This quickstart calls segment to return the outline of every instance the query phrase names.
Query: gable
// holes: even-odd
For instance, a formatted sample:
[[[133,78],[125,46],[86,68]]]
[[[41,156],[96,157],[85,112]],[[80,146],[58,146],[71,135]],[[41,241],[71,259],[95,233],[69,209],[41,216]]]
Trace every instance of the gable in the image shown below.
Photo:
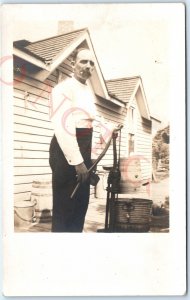
[[[130,100],[135,88],[136,87],[139,80],[139,77],[137,76],[135,77],[129,77],[117,79],[110,80],[106,80],[106,85],[108,89],[109,94],[114,97],[115,97],[125,103],[129,103]]]
[[[109,94],[112,95],[118,99],[125,103],[128,108],[132,105],[134,101],[136,101],[139,108],[140,113],[143,118],[150,120],[150,114],[146,97],[143,86],[141,77],[140,76],[137,76],[133,77],[129,77],[117,79],[114,79],[106,81],[106,83],[108,90]]]
[[[137,86],[137,87],[135,92],[133,96],[134,97],[135,97],[137,104],[139,108],[139,110],[141,114],[141,115],[144,119],[151,120],[150,115],[149,109],[145,94],[141,83]],[[132,97],[128,105],[130,106],[133,100],[133,98]]]
[[[41,68],[42,69],[35,74],[35,78],[41,81],[45,81],[50,74],[64,62],[64,60],[68,59],[75,49],[79,47],[85,46],[93,52],[95,57],[95,69],[92,76],[90,80],[95,93],[100,96],[107,99],[111,100],[107,90],[103,76],[97,59],[94,50],[90,37],[89,33],[87,29],[81,29],[64,34],[33,43],[27,42],[20,46],[18,41],[14,43],[14,54],[19,57]]]
[[[86,32],[86,29],[80,29],[82,30],[77,30],[70,33],[60,35],[45,39],[35,42],[31,42],[23,40],[21,41],[17,41],[13,43],[14,47],[19,49],[28,54],[41,60],[47,64],[53,63],[52,62],[60,52],[65,50],[74,40],[80,36],[85,32]]]

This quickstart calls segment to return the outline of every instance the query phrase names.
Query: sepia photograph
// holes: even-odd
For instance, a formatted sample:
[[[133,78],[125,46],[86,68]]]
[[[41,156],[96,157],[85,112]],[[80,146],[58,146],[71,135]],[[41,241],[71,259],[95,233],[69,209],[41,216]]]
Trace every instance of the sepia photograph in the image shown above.
[[[132,241],[129,253],[141,245],[148,268],[153,268],[159,280],[152,283],[152,287],[134,283],[136,270],[130,279],[132,283],[129,288],[120,277],[119,287],[108,289],[114,277],[103,286],[99,283],[97,289],[77,285],[76,295],[110,295],[142,295],[176,295],[185,293],[185,173],[180,172],[181,180],[178,184],[181,206],[175,198],[176,192],[177,165],[184,167],[184,156],[185,142],[184,138],[185,94],[185,7],[180,4],[149,4],[25,4],[5,5],[3,12],[3,38],[5,42],[1,64],[8,68],[2,74],[3,102],[9,92],[4,110],[9,113],[2,118],[10,125],[4,128],[4,137],[8,137],[8,150],[4,150],[6,170],[5,190],[3,203],[5,246],[10,247],[14,240],[21,242],[15,255],[17,267],[23,256],[25,261],[31,252],[21,254],[22,245],[36,243],[31,248],[52,245],[53,241],[63,246],[66,242],[69,254],[69,241],[77,245],[81,240],[81,251],[87,240],[99,248],[103,240],[107,241],[106,247],[117,240],[124,246]],[[56,283],[54,288],[49,288],[45,291],[45,282],[28,293],[26,287],[21,287],[21,277],[13,284],[11,276],[6,277],[5,289],[8,295],[47,296],[57,295],[62,296],[76,294],[68,283],[66,288]],[[169,266],[166,272],[166,259],[162,260],[162,250],[166,257],[177,240],[170,242],[175,235],[181,235],[182,261],[180,265],[182,275],[176,286],[177,274],[173,274]],[[176,161],[176,143],[180,131],[179,157]],[[164,284],[168,271],[171,275],[171,284]],[[125,251],[123,247],[117,259],[122,262]],[[138,276],[147,282],[143,277],[144,266]],[[122,270],[123,278],[127,279],[129,275]],[[7,274],[11,273],[9,263],[5,264],[8,268]],[[176,69],[181,80],[176,79]],[[158,249],[159,241],[161,241],[162,249]],[[7,251],[5,259],[7,263],[9,258]],[[174,119],[179,125],[177,131]],[[181,107],[178,108],[179,94]],[[161,260],[159,267],[154,264]],[[151,252],[146,251],[154,245]],[[176,222],[179,215],[180,225]],[[52,256],[57,256],[54,249]],[[147,278],[152,278],[151,271]],[[150,262],[146,257],[151,256]],[[21,269],[17,271],[21,275]]]
[[[169,232],[169,145],[170,127],[168,109],[168,81],[169,64],[168,55],[169,39],[168,22],[152,21],[146,20],[141,22],[117,20],[116,24],[110,20],[115,14],[110,6],[106,19],[87,23],[75,19],[57,20],[52,26],[40,23],[18,22],[14,28],[13,57],[14,77],[14,211],[15,231],[90,232],[101,230],[108,232]],[[118,127],[118,137],[111,134]],[[108,47],[104,46],[107,37]]]

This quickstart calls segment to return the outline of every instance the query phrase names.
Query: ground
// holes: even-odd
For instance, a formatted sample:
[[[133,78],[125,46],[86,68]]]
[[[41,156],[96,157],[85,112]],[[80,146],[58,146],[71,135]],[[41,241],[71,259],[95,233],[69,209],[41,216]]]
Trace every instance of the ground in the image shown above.
[[[86,233],[95,233],[99,229],[103,229],[105,222],[105,211],[106,199],[96,198],[91,198],[85,222],[84,231]],[[141,193],[142,194],[138,194],[140,198],[143,193],[143,198],[150,199],[152,200],[154,204],[159,204],[164,203],[165,199],[169,196],[169,176],[157,182],[151,182],[150,186],[143,187]],[[51,232],[51,222],[47,223],[42,223],[34,224],[28,228],[24,229],[16,228],[15,231],[34,232]],[[152,231],[157,232],[164,231],[168,232],[168,228],[164,229],[159,228],[155,227]],[[132,197],[136,197],[136,195],[132,195]],[[122,198],[126,196],[122,195]]]

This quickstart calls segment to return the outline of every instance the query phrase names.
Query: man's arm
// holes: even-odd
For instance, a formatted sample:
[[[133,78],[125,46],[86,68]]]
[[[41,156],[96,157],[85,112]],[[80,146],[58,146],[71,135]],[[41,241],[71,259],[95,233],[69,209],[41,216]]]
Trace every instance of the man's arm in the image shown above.
[[[52,102],[51,103],[52,107],[51,108],[52,113],[51,116],[51,120],[53,124],[55,135],[57,139],[58,143],[64,154],[66,159],[69,164],[75,167],[79,182],[84,182],[88,176],[87,169],[84,163],[82,155],[81,155],[76,136],[76,132],[75,123],[72,112],[73,111],[72,102],[72,94],[65,90],[60,84],[52,90],[51,98]]]
[[[72,95],[68,88],[63,86],[63,83],[57,85],[52,91],[52,104],[51,102],[53,112],[51,116],[51,120],[53,124],[55,135],[57,139],[58,143],[64,154],[66,159],[70,165],[77,165],[82,163],[83,161],[82,155],[81,155],[76,136],[76,130],[73,115],[72,99]]]

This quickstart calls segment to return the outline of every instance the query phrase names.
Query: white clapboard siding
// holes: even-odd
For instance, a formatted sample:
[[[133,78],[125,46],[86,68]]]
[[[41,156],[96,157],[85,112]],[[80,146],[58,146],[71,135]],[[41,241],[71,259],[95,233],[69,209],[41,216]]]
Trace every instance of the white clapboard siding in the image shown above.
[[[116,106],[110,103],[109,102],[109,106],[102,101],[102,104],[100,101],[99,101],[97,105],[96,105],[99,116],[103,116],[106,122],[111,122],[115,124],[124,124],[125,122],[125,115],[118,112],[118,111],[119,110],[114,107]],[[98,165],[98,170],[102,170],[103,168],[103,166],[113,165],[113,150],[112,143],[106,153],[106,154],[103,158]],[[121,157],[125,152],[125,145],[126,133],[124,128],[122,129],[121,148]],[[119,138],[117,138],[117,150],[119,150],[118,144],[119,142]],[[103,105],[101,107],[100,103]]]
[[[30,84],[27,83],[25,78],[23,81],[17,81],[16,79],[16,83],[15,86],[16,90],[25,91],[32,94],[32,95],[36,96],[40,98],[43,98],[48,99],[50,93],[52,89],[53,88],[45,84],[42,88],[36,87],[36,86],[33,82]]]
[[[15,200],[30,200],[31,185],[35,177],[46,176],[51,177],[51,170],[49,166],[49,145],[53,134],[52,125],[49,119],[49,93],[52,88],[45,84],[30,78],[24,78],[23,82],[16,81],[14,96],[14,181],[15,185],[14,186]]]
[[[15,132],[23,133],[22,132],[33,135],[36,135],[37,136],[39,132],[39,136],[41,136],[41,140],[44,138],[42,138],[44,135],[47,139],[47,137],[52,137],[53,133],[52,129],[50,129],[34,126],[19,124],[15,122],[14,126],[15,130]]]
[[[49,166],[47,158],[15,158],[14,161],[14,166],[17,167],[40,167],[38,166],[42,167],[42,166],[44,167]]]
[[[49,150],[49,143],[47,144],[43,143],[45,144],[40,143],[30,142],[18,141],[14,141],[14,147],[15,151],[18,150],[27,150],[27,152],[37,151],[42,152],[48,152]],[[14,153],[18,155],[18,152],[16,152]]]
[[[35,174],[33,175],[38,174],[46,174],[51,173],[51,170],[49,166],[35,166],[37,167],[33,166],[29,167],[27,166],[23,166],[25,167],[15,167],[14,170],[14,174],[17,175],[23,175],[32,174],[30,175]]]
[[[43,118],[42,114],[49,116],[49,115],[50,107],[49,109],[50,103],[51,103],[49,99],[46,99],[38,98],[30,94],[26,94],[29,96],[25,97],[27,96],[23,93],[21,93],[15,92],[14,99],[14,109],[15,113],[19,113],[20,112],[24,115],[35,116],[35,119],[38,115],[41,116]],[[35,115],[32,113],[34,112],[38,113]],[[24,110],[20,110],[22,109],[24,109]]]
[[[46,81],[46,79],[44,82],[34,79],[33,78],[28,76],[24,76],[24,77],[20,79],[18,78],[17,77],[14,81],[14,87],[17,88],[19,87],[20,89],[21,84],[23,84],[27,85],[28,88],[33,87],[36,89],[38,89],[39,93],[41,91],[48,91],[48,93],[50,88],[51,90],[51,86],[49,89],[49,86]]]
[[[14,117],[14,122],[17,124],[22,124],[28,126],[40,128],[45,129],[52,130],[52,125],[50,121],[48,120],[43,120],[35,118],[27,117],[28,116],[23,116],[15,114]]]
[[[21,184],[23,185],[17,184],[15,184],[14,187],[14,193],[17,194],[25,192],[31,192],[32,188],[32,182],[28,182],[30,183]]]
[[[14,157],[17,159],[46,159],[46,161],[49,157],[49,151],[47,151],[27,150],[19,149],[21,150],[14,150]]]
[[[114,110],[114,106],[112,109],[108,109],[107,105],[105,106],[104,107],[104,103],[102,103],[102,106],[96,105],[97,109],[100,114],[101,117],[103,115],[106,120],[107,121],[111,121],[115,123],[115,122],[118,123],[122,123],[124,120],[124,116],[123,116],[116,110]],[[111,120],[110,118],[111,116]]]
[[[51,86],[52,89],[56,84],[56,81],[53,79],[54,80],[50,79],[50,78],[49,76],[47,80],[46,78],[46,83],[50,86]]]
[[[117,124],[122,123],[124,122],[124,118],[117,113],[115,113],[112,111],[108,112],[110,111],[105,112],[105,109],[102,108],[101,110],[99,106],[98,109],[98,110],[100,114],[104,116],[104,118],[106,121],[110,121]]]
[[[20,193],[16,193],[15,192],[14,197],[15,205],[17,201],[26,201],[31,199],[31,192],[24,192]]]
[[[151,131],[151,127],[144,124],[143,120],[140,115],[140,114],[137,108],[137,118],[135,142],[136,154],[141,156],[141,163],[142,179],[145,180],[151,179],[152,173],[152,146]]]
[[[71,72],[65,68],[64,68],[61,66],[59,66],[58,69],[59,70],[64,74],[64,77],[61,78],[64,78],[65,76],[65,78],[69,76],[70,77]]]
[[[39,180],[42,179],[47,179],[47,180],[51,179],[51,173],[47,172],[49,173],[38,174],[37,171],[40,169],[37,169],[36,172],[36,174],[29,174],[29,171],[28,174],[22,175],[18,175],[14,177],[14,181],[15,185],[20,185],[22,190],[22,185],[25,184],[30,183],[37,179]]]
[[[18,116],[24,116],[35,120],[35,119],[44,121],[48,122],[47,121],[49,118],[49,114],[45,112],[41,112],[37,111],[34,110],[29,108],[25,108],[15,105],[14,108],[14,114]]]
[[[21,132],[14,132],[14,140],[17,141],[29,142],[45,144],[49,144],[51,140],[51,136],[44,136],[39,134],[39,135],[32,134]]]
[[[55,75],[55,71],[54,73],[50,74],[46,80],[47,84],[51,85],[52,87],[56,85],[57,83],[57,75]]]
[[[49,98],[42,98],[35,95],[27,91],[27,98],[26,95],[26,91],[19,90],[15,89],[14,92],[14,97],[15,99],[19,99],[24,101],[22,105],[22,107],[32,109],[40,112],[40,111],[46,113],[46,112],[49,113],[49,105],[50,101]],[[16,103],[14,99],[14,104],[16,105],[17,101]]]
[[[22,89],[21,85],[20,87],[16,87],[15,89],[19,94],[19,92],[25,95],[26,98],[26,95],[28,95],[28,99],[28,100],[33,99],[33,102],[36,103],[44,103],[49,100],[49,96],[50,94],[46,91],[37,91],[39,90],[33,87],[29,87],[25,84],[21,84],[24,85]],[[29,95],[27,94],[28,93],[29,93]]]
[[[73,68],[70,61],[69,60],[65,60],[61,65],[61,67],[63,68],[63,72],[65,69],[68,70],[71,74],[73,72]]]

